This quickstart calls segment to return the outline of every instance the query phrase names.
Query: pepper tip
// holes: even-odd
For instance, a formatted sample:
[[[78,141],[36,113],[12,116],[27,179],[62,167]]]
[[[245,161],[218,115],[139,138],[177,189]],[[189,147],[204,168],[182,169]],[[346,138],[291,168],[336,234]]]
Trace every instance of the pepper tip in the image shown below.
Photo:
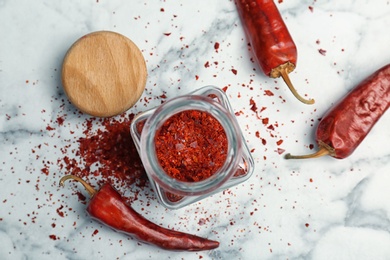
[[[309,99],[307,102],[307,104],[311,105],[315,103],[315,100],[313,99]]]

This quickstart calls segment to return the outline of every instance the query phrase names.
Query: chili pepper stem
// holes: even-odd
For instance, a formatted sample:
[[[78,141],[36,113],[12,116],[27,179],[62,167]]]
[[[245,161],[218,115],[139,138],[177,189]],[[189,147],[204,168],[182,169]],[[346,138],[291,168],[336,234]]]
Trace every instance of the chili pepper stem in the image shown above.
[[[59,182],[59,186],[63,187],[64,186],[64,182],[69,179],[72,179],[82,184],[91,197],[94,196],[97,191],[94,188],[81,178],[77,176],[73,175],[66,175],[61,178]]]
[[[294,87],[289,77],[288,73],[292,71],[294,69],[294,65],[292,63],[288,62],[286,63],[281,65],[271,71],[270,76],[275,78],[281,76],[292,93],[298,100],[305,104],[314,104],[316,100],[312,99],[306,99],[299,95],[297,91]]]
[[[331,151],[325,147],[321,147],[318,151],[312,154],[304,155],[292,155],[289,153],[285,155],[285,159],[307,159],[316,158],[331,154]]]

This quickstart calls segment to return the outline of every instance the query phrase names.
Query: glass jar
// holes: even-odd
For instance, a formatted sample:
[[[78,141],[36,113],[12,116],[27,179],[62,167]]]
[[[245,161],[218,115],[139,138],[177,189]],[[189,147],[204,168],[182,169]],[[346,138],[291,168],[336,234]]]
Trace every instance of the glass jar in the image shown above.
[[[147,111],[139,114],[132,121],[130,129],[131,134],[145,169],[147,175],[160,203],[170,209],[177,209],[200,200],[213,194],[243,182],[249,178],[253,173],[254,167],[253,159],[246,144],[242,133],[226,95],[223,91],[216,87],[212,86],[207,86],[188,94],[171,99],[156,108]],[[198,181],[189,182],[174,178],[167,174],[161,166],[156,151],[156,136],[166,120],[184,111],[190,111],[188,110],[204,112],[216,119],[222,127],[226,135],[227,143],[226,158],[220,168],[208,178]],[[207,131],[214,131],[212,128]]]

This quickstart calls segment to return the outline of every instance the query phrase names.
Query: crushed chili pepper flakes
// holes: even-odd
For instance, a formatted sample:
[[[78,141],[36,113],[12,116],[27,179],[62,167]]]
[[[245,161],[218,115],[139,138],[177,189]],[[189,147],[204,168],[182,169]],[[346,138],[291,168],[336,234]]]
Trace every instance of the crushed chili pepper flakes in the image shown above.
[[[214,48],[217,53],[220,46],[219,42],[215,42],[214,44]]]
[[[227,139],[226,134],[221,124],[213,117],[209,114],[205,112],[194,110],[188,110],[176,114],[166,120],[157,133],[155,139],[156,151],[157,157],[161,166],[167,174],[174,178],[179,180],[192,182],[199,181],[206,179],[215,173],[225,162],[227,154]]]
[[[53,235],[49,235],[49,238],[53,240],[57,240],[60,238],[58,237],[57,236],[52,234]]]
[[[65,207],[62,205],[56,210],[58,214],[60,217],[64,217],[64,212],[61,210]]]
[[[96,236],[99,232],[99,230],[97,229],[95,229],[92,234],[92,236]]]
[[[72,174],[82,178],[96,178],[99,186],[108,181],[119,189],[125,187],[127,188],[134,184],[139,188],[143,188],[147,182],[147,178],[141,161],[129,131],[131,122],[134,117],[134,113],[129,115],[120,117],[119,119],[111,118],[100,119],[94,118],[87,119],[83,124],[84,128],[82,136],[76,140],[77,149],[70,149],[70,145],[65,146],[61,150],[64,156],[56,161],[59,168],[64,170],[66,174]],[[80,201],[85,202],[85,197],[79,193],[75,193],[78,197]]]
[[[253,98],[250,98],[250,108],[252,111],[257,113],[257,108],[258,110],[256,103]]]
[[[321,55],[325,56],[327,51],[323,49],[319,49],[318,51]]]

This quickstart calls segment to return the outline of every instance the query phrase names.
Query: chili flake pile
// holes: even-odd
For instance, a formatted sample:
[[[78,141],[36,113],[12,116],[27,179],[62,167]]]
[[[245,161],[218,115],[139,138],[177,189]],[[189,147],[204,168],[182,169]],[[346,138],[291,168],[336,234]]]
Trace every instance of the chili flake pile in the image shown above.
[[[146,177],[143,166],[130,134],[130,124],[134,116],[132,115],[118,119],[101,119],[100,124],[96,131],[93,126],[95,118],[88,119],[85,124],[86,128],[83,132],[84,136],[80,137],[77,141],[79,145],[78,149],[75,154],[75,158],[71,158],[67,155],[57,161],[61,168],[65,168],[68,174],[72,174],[81,177],[90,177],[97,176],[101,177],[100,185],[104,182],[108,181],[119,186],[127,187],[132,184],[136,183],[140,187],[144,186],[147,178]]]
[[[160,164],[166,173],[172,177],[181,181],[194,182],[206,179],[213,175],[225,162],[228,144],[226,134],[222,126],[217,119],[205,112],[194,110],[188,110],[176,114],[166,120],[159,130],[155,137],[156,153]]]

